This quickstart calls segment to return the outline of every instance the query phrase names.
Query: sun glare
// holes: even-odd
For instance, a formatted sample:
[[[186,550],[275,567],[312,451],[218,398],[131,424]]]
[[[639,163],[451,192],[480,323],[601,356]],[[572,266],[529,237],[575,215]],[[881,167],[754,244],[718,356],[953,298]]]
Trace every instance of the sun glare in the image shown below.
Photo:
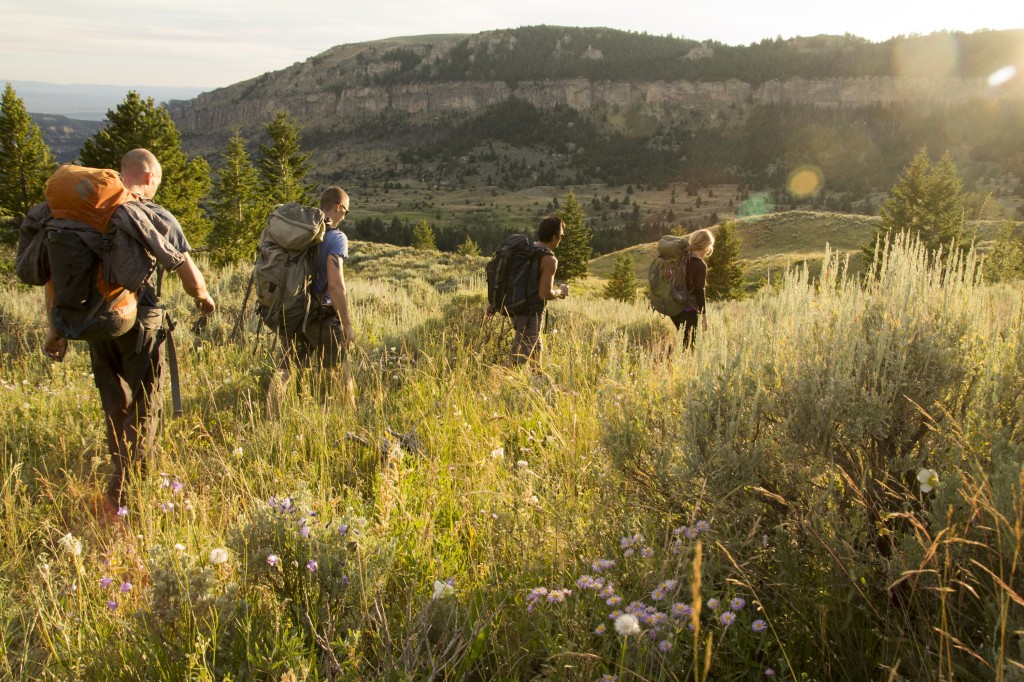
[[[959,58],[958,48],[954,37],[948,33],[937,33],[930,35],[911,38],[897,43],[894,58],[897,73],[903,76],[921,78],[943,78],[954,74]]]
[[[790,176],[788,182],[788,188],[791,194],[797,197],[807,197],[815,194],[820,190],[823,183],[823,177],[821,172],[818,168],[811,166],[803,166],[796,169]]]
[[[998,87],[1003,85],[1014,79],[1017,72],[1015,66],[1006,66],[999,69],[990,75],[987,82],[990,87]]]

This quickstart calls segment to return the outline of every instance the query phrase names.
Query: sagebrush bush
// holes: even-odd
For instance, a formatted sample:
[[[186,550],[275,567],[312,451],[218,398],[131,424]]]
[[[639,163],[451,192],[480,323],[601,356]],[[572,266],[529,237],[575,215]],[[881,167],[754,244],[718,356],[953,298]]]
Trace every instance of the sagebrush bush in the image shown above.
[[[0,677],[7,679],[305,680],[410,679],[761,679],[769,668],[779,679],[1012,679],[1022,664],[1024,397],[1024,298],[1018,288],[981,282],[973,254],[937,256],[899,238],[869,276],[859,280],[831,253],[816,274],[796,269],[746,301],[712,306],[694,351],[684,349],[670,323],[645,307],[579,295],[551,304],[542,370],[501,368],[512,336],[504,318],[484,316],[482,261],[354,242],[347,274],[358,341],[349,363],[357,386],[354,408],[338,398],[337,378],[300,371],[270,419],[265,401],[280,349],[241,311],[251,266],[243,263],[207,272],[221,314],[200,325],[174,277],[164,281],[165,299],[176,321],[185,415],[166,423],[148,475],[132,487],[122,521],[107,526],[92,510],[109,470],[86,348],[73,345],[64,364],[48,365],[36,350],[42,334],[39,292],[5,281],[0,287],[0,516]]]

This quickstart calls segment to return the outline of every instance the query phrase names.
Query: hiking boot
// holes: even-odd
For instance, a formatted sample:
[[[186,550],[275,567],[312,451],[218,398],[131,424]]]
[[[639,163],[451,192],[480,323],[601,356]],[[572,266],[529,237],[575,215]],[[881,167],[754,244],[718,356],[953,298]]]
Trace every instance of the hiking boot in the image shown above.
[[[93,513],[96,519],[104,526],[120,524],[122,519],[119,513],[119,506],[105,494],[100,494],[93,500]]]

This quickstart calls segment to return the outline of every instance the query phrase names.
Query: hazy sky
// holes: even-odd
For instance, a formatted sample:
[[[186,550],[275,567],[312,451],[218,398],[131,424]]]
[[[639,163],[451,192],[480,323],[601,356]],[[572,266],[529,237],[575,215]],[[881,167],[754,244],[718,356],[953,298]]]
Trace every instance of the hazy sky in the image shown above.
[[[896,35],[937,31],[1024,28],[1024,3],[1019,0],[863,0],[857,1],[813,0],[514,0],[496,3],[490,0],[366,0],[360,3],[317,0],[170,0],[166,2],[128,3],[105,0],[0,0],[0,80],[31,80],[58,83],[213,87],[225,86],[302,61],[333,46],[401,36],[447,33],[468,33],[530,25],[597,26],[740,45],[767,38],[849,33],[879,42]]]

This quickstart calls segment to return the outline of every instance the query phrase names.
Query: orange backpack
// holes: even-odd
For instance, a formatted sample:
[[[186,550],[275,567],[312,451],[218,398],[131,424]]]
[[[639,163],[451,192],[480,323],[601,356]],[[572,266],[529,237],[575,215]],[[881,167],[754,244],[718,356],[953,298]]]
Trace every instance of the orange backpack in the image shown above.
[[[50,279],[47,283],[47,300],[51,322],[58,333],[68,339],[91,340],[112,339],[129,331],[136,323],[138,302],[136,293],[112,283],[103,263],[110,218],[119,206],[134,197],[117,172],[107,169],[96,169],[67,164],[59,167],[47,181],[45,189],[46,199],[55,220],[47,224],[46,247],[50,268]]]

